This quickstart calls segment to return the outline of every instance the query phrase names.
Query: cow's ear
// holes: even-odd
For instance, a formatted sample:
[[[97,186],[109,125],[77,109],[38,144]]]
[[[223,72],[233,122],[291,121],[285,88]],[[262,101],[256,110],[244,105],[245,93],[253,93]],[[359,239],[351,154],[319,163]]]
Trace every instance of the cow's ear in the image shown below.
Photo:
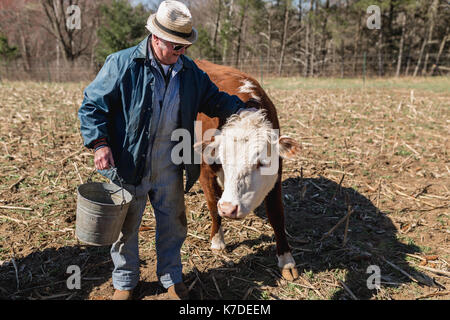
[[[298,142],[291,138],[287,136],[281,136],[278,141],[279,143],[279,151],[280,155],[282,158],[291,159],[295,158],[296,156],[300,154],[301,146]]]
[[[210,139],[212,140],[200,141],[194,144],[194,151],[197,153],[201,154],[204,161],[208,164],[212,164],[217,161],[218,157],[218,148],[220,144],[220,136],[214,136]]]

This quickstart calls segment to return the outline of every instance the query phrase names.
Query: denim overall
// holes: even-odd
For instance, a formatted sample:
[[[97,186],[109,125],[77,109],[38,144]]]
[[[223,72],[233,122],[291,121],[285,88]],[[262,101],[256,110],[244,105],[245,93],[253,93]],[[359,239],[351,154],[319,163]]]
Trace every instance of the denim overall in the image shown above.
[[[121,290],[131,290],[136,286],[139,280],[139,262],[138,231],[146,205],[148,196],[153,208],[156,221],[156,236],[157,276],[163,287],[167,288],[182,281],[182,267],[180,250],[187,233],[187,225],[185,213],[182,166],[174,164],[171,159],[171,152],[174,145],[178,143],[171,140],[171,133],[180,126],[179,72],[183,65],[181,59],[169,70],[167,80],[163,76],[162,71],[153,57],[150,47],[148,51],[152,71],[155,77],[155,91],[149,136],[149,145],[144,177],[138,186],[125,185],[126,189],[134,195],[118,240],[111,246],[111,256],[115,267],[112,276],[114,288]]]

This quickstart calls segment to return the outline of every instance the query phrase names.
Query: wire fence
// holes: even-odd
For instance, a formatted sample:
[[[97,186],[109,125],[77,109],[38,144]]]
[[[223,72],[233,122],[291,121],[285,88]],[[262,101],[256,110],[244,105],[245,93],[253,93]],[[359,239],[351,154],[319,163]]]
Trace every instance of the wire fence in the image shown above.
[[[360,55],[332,56],[315,59],[304,60],[290,57],[286,58],[281,64],[279,60],[264,57],[241,59],[236,63],[235,59],[208,60],[217,64],[232,66],[244,72],[261,81],[265,78],[278,76],[287,77],[320,77],[343,78],[352,78],[404,76],[413,76],[450,75],[450,54],[438,56],[434,54],[419,59],[419,57],[405,56],[399,66],[397,57],[378,55]],[[27,64],[23,61],[16,61],[10,63],[0,62],[0,80],[22,81],[59,82],[69,82],[92,81],[101,67],[87,62],[69,64],[53,61],[35,61]]]
[[[232,66],[255,77],[273,76],[292,77],[329,77],[352,78],[394,76],[419,76],[446,75],[450,74],[450,54],[445,55],[429,54],[421,58],[407,55],[403,57],[400,64],[398,64],[398,56],[376,55],[364,55],[353,55],[320,57],[316,58],[301,59],[293,57],[287,57],[280,65],[280,61],[275,59],[268,59],[262,56],[259,58],[241,59],[236,63],[235,59],[218,60],[210,59],[209,61],[219,64]]]
[[[57,82],[71,82],[90,81],[94,79],[99,69],[92,65],[81,63],[75,63],[71,65],[61,65],[54,62],[47,62],[35,61],[30,65],[23,62],[16,62],[7,64],[7,63],[0,64],[0,80],[19,81]]]

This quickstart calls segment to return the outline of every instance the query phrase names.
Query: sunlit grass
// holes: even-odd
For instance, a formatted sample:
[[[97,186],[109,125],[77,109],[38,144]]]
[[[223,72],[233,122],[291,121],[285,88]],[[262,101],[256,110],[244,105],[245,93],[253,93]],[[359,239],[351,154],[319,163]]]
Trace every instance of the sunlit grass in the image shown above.
[[[410,89],[425,90],[435,92],[445,92],[450,93],[450,77],[430,77],[426,78],[422,77],[415,78],[411,77],[395,78],[369,78],[364,82],[362,78],[303,78],[296,77],[292,78],[263,78],[263,84],[265,88],[274,89],[296,90],[297,89],[347,89],[370,88],[403,89]]]

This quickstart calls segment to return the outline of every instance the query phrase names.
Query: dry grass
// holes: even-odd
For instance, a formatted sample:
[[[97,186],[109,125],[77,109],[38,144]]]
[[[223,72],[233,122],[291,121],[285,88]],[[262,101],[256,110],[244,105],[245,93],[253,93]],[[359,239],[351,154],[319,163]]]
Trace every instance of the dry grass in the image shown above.
[[[286,228],[301,277],[292,283],[281,279],[276,264],[273,232],[262,208],[243,221],[225,221],[225,239],[228,245],[224,252],[215,255],[209,249],[209,213],[198,183],[186,197],[189,234],[182,251],[186,282],[197,299],[449,299],[449,227],[450,181],[449,144],[450,94],[448,90],[432,91],[415,83],[413,92],[404,82],[391,88],[367,86],[365,90],[351,85],[337,88],[309,87],[300,90],[268,83],[267,90],[278,108],[283,134],[288,134],[302,143],[303,151],[300,159],[284,163],[283,189],[286,214]],[[76,203],[76,188],[93,170],[92,154],[83,148],[78,128],[77,110],[82,100],[82,91],[86,83],[70,84],[54,84],[8,82],[0,84],[0,199],[0,296],[9,299],[107,299],[112,292],[111,279],[112,263],[107,249],[82,246],[74,237]],[[141,281],[135,293],[137,299],[164,299],[164,290],[157,284],[155,273],[154,218],[149,205],[140,236],[141,260]],[[71,290],[66,287],[68,265],[79,265],[82,271],[82,290]],[[366,287],[369,265],[378,265],[381,270],[381,289],[372,291]]]

